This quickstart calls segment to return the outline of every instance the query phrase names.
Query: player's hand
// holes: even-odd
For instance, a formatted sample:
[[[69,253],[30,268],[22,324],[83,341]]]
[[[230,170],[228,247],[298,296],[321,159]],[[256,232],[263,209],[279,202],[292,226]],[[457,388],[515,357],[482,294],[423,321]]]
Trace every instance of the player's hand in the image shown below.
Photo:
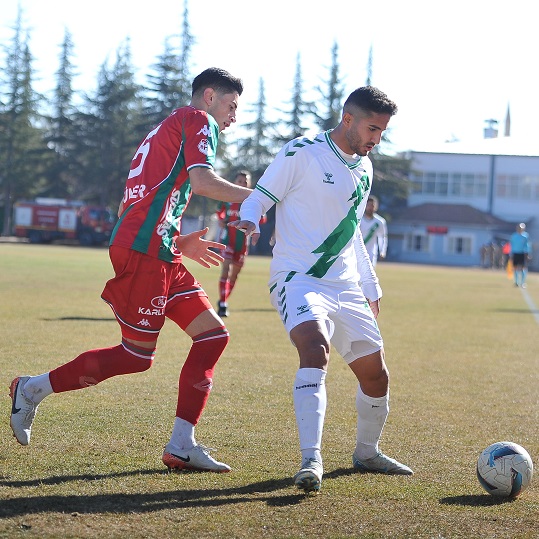
[[[251,241],[252,245],[256,245],[261,234],[255,232],[257,226],[253,222],[245,220],[238,220],[236,221],[232,221],[228,223],[228,225],[244,232],[247,236],[251,236]]]
[[[206,268],[213,266],[219,266],[224,259],[220,254],[211,250],[212,249],[224,250],[226,247],[225,245],[217,242],[206,240],[202,237],[207,233],[209,229],[207,226],[204,230],[196,231],[186,235],[180,236],[176,241],[177,248],[181,251],[183,255],[195,261]]]
[[[367,300],[372,311],[375,319],[377,319],[378,316],[380,311],[380,299],[372,301],[371,300]]]

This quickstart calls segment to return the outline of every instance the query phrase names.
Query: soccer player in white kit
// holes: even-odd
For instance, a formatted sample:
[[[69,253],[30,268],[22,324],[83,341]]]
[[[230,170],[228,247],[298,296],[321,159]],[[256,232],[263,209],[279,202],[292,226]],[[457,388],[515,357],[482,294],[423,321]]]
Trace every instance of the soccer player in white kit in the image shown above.
[[[383,454],[377,446],[389,411],[389,374],[384,359],[383,341],[376,321],[382,291],[364,245],[359,226],[372,185],[373,171],[368,154],[378,143],[397,107],[382,91],[370,86],[354,90],[345,101],[341,120],[337,127],[310,138],[298,137],[284,146],[259,180],[255,189],[241,205],[239,221],[228,223],[252,235],[253,244],[258,240],[260,217],[276,204],[275,244],[270,269],[270,298],[299,354],[299,366],[293,386],[293,398],[302,459],[300,470],[294,477],[295,486],[305,491],[320,490],[323,473],[321,442],[327,401],[325,383],[331,343],[348,364],[359,381],[356,396],[357,432],[352,461],[356,471],[412,475],[410,468]]]
[[[386,220],[377,213],[378,207],[378,200],[375,196],[370,195],[367,200],[365,212],[360,222],[360,229],[366,249],[372,264],[375,267],[379,256],[382,260],[386,257],[388,241],[388,233]]]

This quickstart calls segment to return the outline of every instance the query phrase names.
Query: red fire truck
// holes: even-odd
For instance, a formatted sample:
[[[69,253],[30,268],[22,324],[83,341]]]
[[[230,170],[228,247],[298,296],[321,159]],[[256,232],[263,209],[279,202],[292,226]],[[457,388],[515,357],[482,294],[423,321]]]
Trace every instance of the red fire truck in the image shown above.
[[[109,240],[115,223],[114,216],[105,208],[85,204],[81,202],[70,202],[63,199],[43,198],[37,198],[33,201],[22,201],[14,204],[14,230],[15,236],[28,238],[31,243],[47,243],[57,240],[76,240],[82,245],[88,246],[101,244]]]

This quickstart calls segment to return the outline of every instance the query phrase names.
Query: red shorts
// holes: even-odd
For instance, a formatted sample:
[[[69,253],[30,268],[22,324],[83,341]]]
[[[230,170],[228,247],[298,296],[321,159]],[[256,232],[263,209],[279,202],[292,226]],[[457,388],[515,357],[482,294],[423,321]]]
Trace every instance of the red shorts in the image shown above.
[[[228,246],[221,253],[224,259],[230,261],[231,263],[240,267],[243,267],[245,259],[246,253],[237,251],[235,251],[232,247]]]
[[[183,329],[202,312],[212,308],[207,296],[201,286],[185,267],[179,263],[169,263],[123,247],[110,246],[109,254],[116,276],[107,282],[101,296],[104,301],[111,307],[122,329],[122,335],[126,338],[148,342],[156,340],[167,316],[174,319]]]

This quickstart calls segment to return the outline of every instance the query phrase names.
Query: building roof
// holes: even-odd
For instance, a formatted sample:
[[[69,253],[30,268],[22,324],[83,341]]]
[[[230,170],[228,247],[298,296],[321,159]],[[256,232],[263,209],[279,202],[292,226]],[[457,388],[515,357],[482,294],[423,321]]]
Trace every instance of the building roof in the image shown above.
[[[480,139],[469,141],[459,141],[429,144],[427,143],[422,147],[416,147],[410,152],[417,153],[465,154],[474,155],[493,155],[516,156],[524,156],[539,157],[539,148],[536,140],[530,139],[519,139],[512,137],[501,137]]]
[[[392,221],[409,222],[420,222],[433,225],[440,224],[454,224],[493,227],[503,229],[507,228],[513,231],[517,223],[511,223],[481,211],[469,205],[461,204],[446,204],[426,203],[420,205],[403,208],[392,212]]]

